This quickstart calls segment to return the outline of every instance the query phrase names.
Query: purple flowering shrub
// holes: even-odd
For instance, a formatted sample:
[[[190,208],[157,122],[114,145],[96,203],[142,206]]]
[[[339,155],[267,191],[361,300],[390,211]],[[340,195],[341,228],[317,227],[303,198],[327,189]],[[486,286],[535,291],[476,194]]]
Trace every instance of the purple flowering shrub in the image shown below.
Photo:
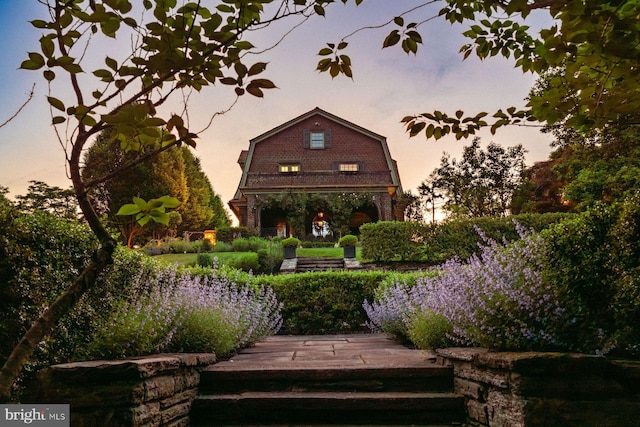
[[[282,323],[281,306],[271,288],[258,288],[248,285],[239,285],[227,277],[214,274],[207,276],[193,275],[186,271],[178,272],[174,267],[139,274],[130,286],[129,298],[122,299],[112,312],[108,320],[98,324],[86,356],[93,357],[126,357],[157,353],[165,351],[178,352],[212,352],[221,357],[228,355],[237,349],[246,346],[267,335],[276,334]]]
[[[543,279],[546,257],[545,242],[540,236],[527,231],[517,225],[521,240],[511,244],[500,244],[487,238],[478,230],[484,240],[479,254],[472,256],[465,262],[458,259],[450,259],[438,268],[439,274],[434,277],[424,276],[412,287],[399,283],[380,292],[372,303],[365,301],[364,307],[370,319],[369,325],[372,329],[395,333],[400,329],[402,335],[409,336],[411,330],[414,343],[421,340],[414,334],[421,329],[432,334],[435,326],[452,344],[515,350],[533,349],[540,350],[563,348],[559,333],[565,320],[565,315],[555,288]],[[415,324],[418,318],[440,322],[432,328]],[[423,340],[427,342],[440,342],[437,336]],[[445,318],[449,325],[442,325]]]

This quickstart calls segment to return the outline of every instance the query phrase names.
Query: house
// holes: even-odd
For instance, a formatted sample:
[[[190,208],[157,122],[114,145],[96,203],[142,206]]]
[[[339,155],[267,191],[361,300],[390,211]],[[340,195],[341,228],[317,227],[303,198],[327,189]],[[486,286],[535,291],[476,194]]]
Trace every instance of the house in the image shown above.
[[[301,238],[311,235],[328,237],[357,232],[360,225],[367,222],[397,219],[394,213],[395,201],[402,190],[396,163],[391,156],[384,137],[321,109],[316,108],[250,140],[248,150],[241,152],[238,162],[242,169],[242,176],[233,200],[228,203],[240,224],[265,236],[295,236]]]

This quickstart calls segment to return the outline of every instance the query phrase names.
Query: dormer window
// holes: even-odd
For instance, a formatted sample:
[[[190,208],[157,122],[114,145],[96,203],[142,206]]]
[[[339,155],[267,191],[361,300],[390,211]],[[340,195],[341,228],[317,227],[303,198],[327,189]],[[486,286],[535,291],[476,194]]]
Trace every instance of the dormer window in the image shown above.
[[[290,174],[298,173],[300,170],[300,165],[298,164],[283,164],[279,165],[279,172],[282,173],[292,173]]]
[[[347,172],[354,173],[359,171],[360,167],[359,163],[340,163],[339,166],[339,171],[342,172]]]

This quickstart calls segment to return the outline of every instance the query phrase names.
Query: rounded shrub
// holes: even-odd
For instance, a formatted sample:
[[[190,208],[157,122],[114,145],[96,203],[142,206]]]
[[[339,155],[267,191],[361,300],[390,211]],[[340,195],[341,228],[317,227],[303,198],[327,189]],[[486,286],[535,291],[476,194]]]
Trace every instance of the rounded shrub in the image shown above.
[[[283,247],[292,247],[296,248],[301,245],[299,244],[302,242],[298,239],[294,237],[288,237],[290,238],[283,239],[281,243]]]
[[[357,236],[349,234],[347,234],[339,239],[338,243],[340,247],[354,247],[358,244],[358,240]]]
[[[446,317],[431,310],[424,310],[416,313],[409,322],[407,334],[409,339],[420,349],[432,349],[443,348],[449,346],[451,342],[448,337],[453,331],[453,327]]]

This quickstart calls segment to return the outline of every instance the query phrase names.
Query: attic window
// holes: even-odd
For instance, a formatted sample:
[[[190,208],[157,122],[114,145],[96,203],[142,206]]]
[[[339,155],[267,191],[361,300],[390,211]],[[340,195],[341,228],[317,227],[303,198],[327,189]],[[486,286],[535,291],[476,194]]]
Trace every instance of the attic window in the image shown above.
[[[357,172],[361,169],[360,168],[358,163],[340,163],[339,167],[339,171],[342,172]]]
[[[311,132],[310,135],[310,148],[313,149],[324,149],[325,147],[325,133],[323,132]]]
[[[283,164],[279,165],[279,172],[282,173],[296,173],[300,171],[300,165],[298,164]]]
[[[331,148],[331,129],[319,130],[311,130],[307,129],[303,131],[303,148],[308,149],[327,149]]]

